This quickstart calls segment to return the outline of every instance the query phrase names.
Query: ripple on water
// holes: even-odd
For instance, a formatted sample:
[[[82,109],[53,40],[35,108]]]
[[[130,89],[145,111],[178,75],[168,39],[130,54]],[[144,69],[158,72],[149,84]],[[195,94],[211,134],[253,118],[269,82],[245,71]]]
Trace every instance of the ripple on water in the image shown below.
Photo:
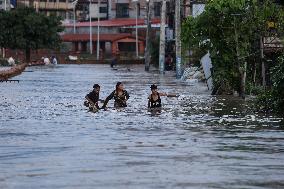
[[[0,188],[84,188],[218,188],[284,188],[283,176],[284,172],[284,143],[282,119],[278,117],[259,114],[254,112],[249,102],[238,98],[226,97],[218,97],[209,95],[206,85],[200,83],[189,85],[175,79],[174,73],[168,72],[163,76],[153,72],[145,73],[143,65],[127,66],[119,65],[116,70],[110,69],[108,65],[60,65],[56,68],[42,67],[29,67],[28,71],[19,76],[20,83],[0,85]],[[108,94],[112,92],[117,81],[122,81],[130,94],[129,107],[120,110],[112,109],[113,102],[109,103],[109,110],[96,113],[89,112],[83,105],[83,100],[85,96],[91,89],[94,83],[99,83],[101,87],[101,98],[105,98]],[[157,83],[160,91],[179,94],[179,98],[168,98],[162,97],[163,107],[161,111],[147,111],[147,98],[150,92],[149,86],[153,83]]]

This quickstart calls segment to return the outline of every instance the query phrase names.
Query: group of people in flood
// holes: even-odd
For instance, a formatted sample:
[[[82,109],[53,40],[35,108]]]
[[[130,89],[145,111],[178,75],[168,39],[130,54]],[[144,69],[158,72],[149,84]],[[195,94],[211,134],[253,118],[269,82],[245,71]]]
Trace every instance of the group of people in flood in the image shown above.
[[[45,65],[51,65],[49,64],[56,65],[58,64],[58,62],[55,56],[51,56],[50,60],[48,57],[42,57],[42,60]]]
[[[99,84],[95,84],[93,85],[93,89],[90,93],[85,96],[86,100],[84,103],[85,106],[89,107],[90,110],[95,112],[99,110],[100,109],[106,109],[107,105],[110,100],[114,99],[114,107],[116,108],[127,107],[127,101],[130,97],[128,92],[124,89],[124,86],[122,82],[117,82],[115,89],[115,90],[110,93],[105,100],[100,99],[99,96],[100,90],[100,86]],[[152,109],[153,108],[161,108],[162,106],[161,100],[161,96],[173,96],[177,97],[179,95],[169,95],[166,93],[160,93],[159,94],[157,85],[154,84],[150,86],[151,92],[151,93],[148,97],[148,108]],[[103,106],[99,107],[99,102],[103,102]]]

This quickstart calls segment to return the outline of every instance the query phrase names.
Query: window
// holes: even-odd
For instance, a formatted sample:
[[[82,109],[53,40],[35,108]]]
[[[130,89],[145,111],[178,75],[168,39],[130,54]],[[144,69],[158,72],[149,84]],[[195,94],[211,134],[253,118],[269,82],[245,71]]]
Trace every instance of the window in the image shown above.
[[[100,7],[100,11],[98,12],[103,13],[107,13],[107,7]]]
[[[57,15],[56,11],[49,11],[49,15],[52,16],[57,16]]]
[[[161,15],[161,6],[162,6],[161,2],[154,2],[154,16],[156,17],[160,17]]]
[[[136,50],[136,43],[134,42],[118,42],[119,50],[123,52],[135,52]]]
[[[129,4],[127,3],[117,3],[116,6],[116,17],[119,18],[125,18],[129,17]]]

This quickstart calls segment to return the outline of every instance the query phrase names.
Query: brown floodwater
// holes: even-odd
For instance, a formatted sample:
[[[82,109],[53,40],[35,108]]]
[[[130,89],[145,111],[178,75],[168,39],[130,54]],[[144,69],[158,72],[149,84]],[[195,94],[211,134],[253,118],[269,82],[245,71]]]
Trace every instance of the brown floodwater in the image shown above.
[[[154,71],[145,73],[143,65],[124,66],[120,64],[116,69],[112,69],[107,65],[59,65],[55,67],[30,67],[21,75],[14,79],[20,79],[20,83],[0,83],[0,189],[39,189],[70,188],[91,189],[95,188],[104,189],[113,188],[118,189],[149,188],[154,189],[163,188],[180,188],[209,189],[213,188],[252,189],[284,188],[284,132],[280,117],[255,113],[254,109],[251,103],[235,97],[221,97],[211,96],[204,83],[188,83],[176,80],[172,72],[167,72],[163,77]],[[99,83],[101,87],[101,98],[105,98],[114,88],[117,81],[122,81],[130,95],[127,108],[118,110],[112,108],[114,102],[110,102],[108,110],[95,113],[89,112],[87,108],[83,106],[84,96],[91,90],[94,83]],[[162,97],[163,108],[161,112],[148,112],[147,107],[147,98],[150,92],[151,83],[157,83],[160,91],[179,94],[179,98],[170,98]]]

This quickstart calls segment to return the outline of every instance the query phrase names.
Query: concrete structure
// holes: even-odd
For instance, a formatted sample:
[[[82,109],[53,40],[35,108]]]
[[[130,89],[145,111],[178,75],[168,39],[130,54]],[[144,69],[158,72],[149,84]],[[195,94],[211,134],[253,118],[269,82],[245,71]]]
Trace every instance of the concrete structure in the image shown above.
[[[105,57],[115,56],[115,54],[126,55],[124,56],[134,57],[136,48],[135,46],[136,40],[133,30],[136,26],[136,19],[114,19],[112,20],[105,20],[100,22],[100,48]],[[72,24],[66,24],[64,25],[66,29],[65,34],[62,35],[62,40],[67,43],[69,48],[76,52],[89,52],[90,42],[89,31],[89,22],[83,22],[75,24],[78,32],[78,33],[72,35]],[[145,47],[145,39],[143,34],[142,36],[142,32],[145,31],[145,27],[144,20],[140,19],[137,22],[137,26],[140,28],[141,32],[138,38],[138,49],[139,55],[143,55]],[[91,24],[93,33],[92,38],[93,50],[95,51],[97,45],[93,43],[97,41],[97,28],[98,22],[94,20]],[[151,23],[153,27],[159,26],[161,20],[157,19],[152,19]],[[121,32],[122,28],[125,32],[123,33]]]
[[[10,0],[0,0],[0,10],[10,10],[11,8]]]
[[[112,20],[110,19],[125,18],[135,18],[137,13],[138,18],[143,18],[143,20],[146,16],[146,0],[140,0],[136,1],[132,0],[100,0],[100,17],[102,20],[105,19]],[[84,12],[84,10],[86,10],[89,5],[89,1],[87,0],[79,0],[78,2],[77,11],[80,12]],[[161,5],[160,0],[156,0],[152,11],[154,12],[154,17],[159,18],[160,16],[160,10]],[[85,11],[85,13],[81,15],[77,13],[81,20],[88,20],[88,11]],[[92,6],[94,6],[93,10],[98,13],[98,9],[97,6],[98,0],[92,0]],[[97,15],[94,15],[91,13],[92,18],[97,18]],[[82,17],[85,16],[85,18]]]
[[[100,23],[96,22],[98,21],[93,21],[91,24],[93,33],[97,33],[97,29],[98,23],[100,26],[100,32],[103,33],[109,33],[107,34],[114,33],[114,34],[121,33],[131,33],[132,31],[136,26],[136,20],[132,18],[127,18],[129,19],[116,19],[100,21]],[[90,23],[88,22],[79,22],[75,24],[75,25],[77,33],[82,34],[90,33],[89,32]],[[74,32],[73,31],[73,23],[66,23],[62,25],[65,27],[65,32],[66,34]],[[146,26],[144,22],[144,19],[138,19],[137,21],[137,25],[139,29],[145,29]],[[160,19],[152,19],[151,22],[153,28],[159,28],[160,26]]]
[[[135,52],[135,36],[134,36],[130,34],[101,34],[100,37],[100,59],[102,59],[106,56],[110,57],[119,54],[119,55],[129,57],[134,56]],[[89,39],[89,34],[67,34],[62,36],[62,40],[66,43],[71,42],[72,47],[72,51],[77,52],[86,53],[90,49],[89,44],[90,46]],[[139,51],[142,55],[144,52],[145,47],[144,44],[144,38],[139,38]],[[92,36],[93,46],[93,51],[96,51],[97,34]]]
[[[89,14],[89,4],[90,6],[89,0],[78,0],[75,9],[75,14],[78,21],[85,21],[89,20],[89,16],[91,16],[92,20],[97,20],[99,16],[101,20],[120,18],[135,18],[138,12],[138,18],[146,18],[146,0],[139,0],[137,3],[132,0],[100,0],[100,6],[98,6],[98,0],[91,0],[91,14]],[[17,0],[17,6],[33,7],[40,12],[42,12],[47,15],[54,14],[60,16],[64,19],[66,19],[65,22],[72,21],[74,16],[73,6],[72,3],[75,0]],[[154,4],[153,10],[154,14],[154,17],[160,17],[160,10],[161,3],[157,0]],[[4,0],[0,0],[0,8],[1,6],[1,1],[4,6]],[[136,10],[136,3],[138,8]]]
[[[78,0],[77,3],[71,3],[76,0],[17,0],[17,6],[34,7],[38,12],[42,12],[48,15],[54,14],[63,18],[63,26],[65,27],[65,31],[61,34],[62,39],[68,49],[72,52],[86,53],[96,51],[96,46],[101,45],[99,49],[102,53],[104,55],[114,56],[114,54],[126,54],[130,56],[134,54],[144,56],[146,25],[146,10],[147,0],[141,0],[137,1],[129,0],[90,0]],[[158,31],[160,27],[161,5],[161,0],[155,0],[151,9],[153,13],[151,23],[154,33]],[[173,38],[173,31],[167,33],[168,38]],[[98,17],[101,22],[98,23]],[[99,44],[95,43],[99,40]],[[91,30],[92,35],[89,34]],[[126,53],[127,50],[130,53]]]
[[[90,2],[89,0],[78,0],[78,2],[75,8],[76,16],[78,21],[88,21],[90,16],[91,16],[92,20],[98,20],[96,19],[100,18],[100,20],[105,20],[109,18],[108,1],[109,0],[100,0],[100,6],[99,4],[98,6],[99,0],[91,0],[91,14],[89,14],[89,10]]]
[[[53,14],[59,16],[60,16],[64,19],[69,19],[73,17],[73,13],[72,12],[73,8],[71,2],[70,4],[69,0],[31,0],[17,0],[17,7],[33,7],[37,10],[36,11],[44,13],[47,15],[49,15]]]

